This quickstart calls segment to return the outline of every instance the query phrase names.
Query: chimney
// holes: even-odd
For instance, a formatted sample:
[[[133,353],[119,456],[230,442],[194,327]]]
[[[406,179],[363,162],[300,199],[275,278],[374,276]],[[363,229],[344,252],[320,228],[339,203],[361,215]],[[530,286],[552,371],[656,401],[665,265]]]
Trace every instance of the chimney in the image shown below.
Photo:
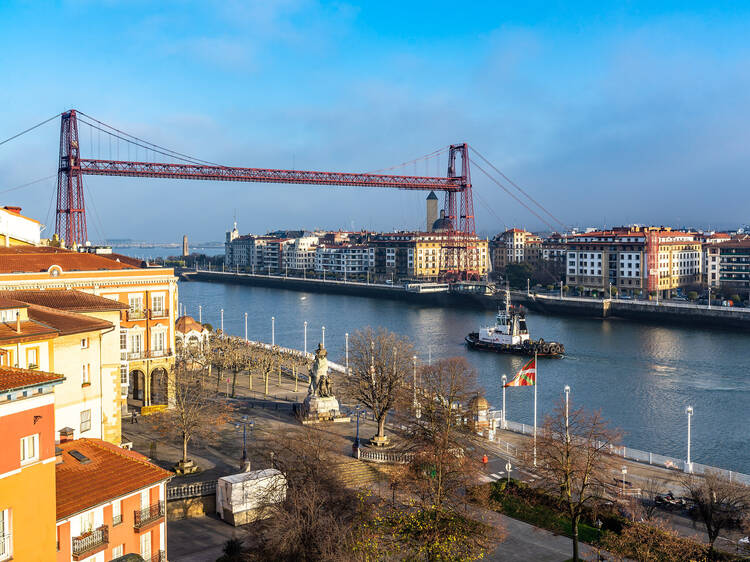
[[[21,326],[20,315],[20,311],[17,311],[16,316],[16,333],[20,334],[21,332]]]
[[[75,440],[74,439],[74,429],[69,427],[65,427],[59,430],[60,438],[60,444]]]
[[[4,209],[10,212],[15,214],[20,215],[22,208],[18,206],[4,206]]]

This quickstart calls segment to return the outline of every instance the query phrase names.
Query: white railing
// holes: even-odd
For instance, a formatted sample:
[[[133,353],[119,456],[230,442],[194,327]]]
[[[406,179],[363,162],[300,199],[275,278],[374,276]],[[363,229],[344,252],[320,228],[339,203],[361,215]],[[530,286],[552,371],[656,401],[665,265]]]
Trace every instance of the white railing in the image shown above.
[[[361,460],[380,463],[402,464],[406,464],[412,461],[414,457],[413,453],[393,451],[381,451],[365,448],[357,448],[357,458]]]
[[[10,560],[12,555],[12,535],[0,533],[0,560]]]
[[[197,482],[168,487],[166,496],[168,500],[172,500],[205,496],[215,494],[216,490],[217,482],[216,480]]]

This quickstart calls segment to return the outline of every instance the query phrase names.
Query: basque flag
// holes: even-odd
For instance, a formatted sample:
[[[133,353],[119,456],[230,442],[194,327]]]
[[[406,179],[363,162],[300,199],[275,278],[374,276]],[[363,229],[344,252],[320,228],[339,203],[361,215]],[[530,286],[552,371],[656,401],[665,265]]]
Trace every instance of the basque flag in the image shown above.
[[[529,361],[518,373],[513,379],[504,385],[505,387],[536,386],[536,358]]]

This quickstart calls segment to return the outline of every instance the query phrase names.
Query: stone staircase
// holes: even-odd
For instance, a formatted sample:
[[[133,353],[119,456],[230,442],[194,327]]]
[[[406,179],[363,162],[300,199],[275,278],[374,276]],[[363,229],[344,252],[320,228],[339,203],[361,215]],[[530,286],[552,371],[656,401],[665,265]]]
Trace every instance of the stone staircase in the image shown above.
[[[344,486],[352,488],[364,487],[369,486],[387,478],[385,474],[379,470],[377,466],[366,462],[352,458],[341,462],[336,465],[336,472]]]

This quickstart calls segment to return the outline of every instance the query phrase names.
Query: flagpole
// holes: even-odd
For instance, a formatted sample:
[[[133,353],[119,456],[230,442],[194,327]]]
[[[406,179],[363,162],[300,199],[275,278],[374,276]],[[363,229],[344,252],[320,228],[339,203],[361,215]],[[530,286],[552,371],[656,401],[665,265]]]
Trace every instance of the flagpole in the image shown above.
[[[533,464],[536,468],[537,462],[537,390],[538,382],[539,378],[538,373],[539,372],[537,358],[537,352],[535,352],[534,359],[535,372],[534,391],[534,433],[533,437],[534,441],[533,448]]]

